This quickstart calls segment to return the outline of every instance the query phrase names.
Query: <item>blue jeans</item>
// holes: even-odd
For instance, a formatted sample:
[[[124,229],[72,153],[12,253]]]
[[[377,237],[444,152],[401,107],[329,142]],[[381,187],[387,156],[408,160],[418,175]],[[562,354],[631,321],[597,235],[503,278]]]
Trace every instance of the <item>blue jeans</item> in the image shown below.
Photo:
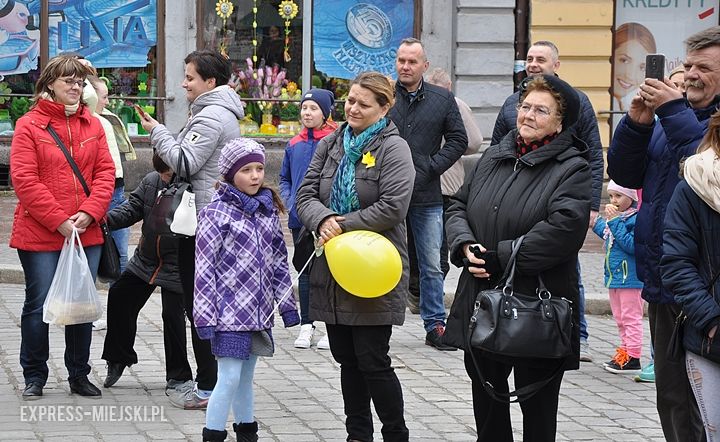
[[[580,329],[579,331],[581,340],[587,340],[589,336],[587,329],[587,322],[585,316],[585,293],[584,286],[582,282],[581,270],[579,258],[577,262],[578,279],[579,293],[578,302]]]
[[[298,287],[300,308],[301,320],[301,325],[310,324],[314,323],[309,319],[309,292],[310,270],[307,268],[298,279]],[[295,228],[291,230],[293,240],[294,244],[298,241],[301,228]]]
[[[26,283],[25,298],[21,318],[21,337],[20,360],[26,385],[32,382],[44,386],[48,378],[49,338],[49,326],[43,320],[43,305],[52,282],[61,251],[45,252],[33,252],[17,250],[23,269]],[[65,340],[65,364],[68,371],[68,380],[71,382],[90,373],[91,369],[89,362],[92,327],[92,323],[64,326]],[[93,278],[95,279],[102,246],[91,246],[84,249]]]
[[[442,204],[431,206],[411,206],[408,211],[407,220],[414,239],[420,277],[420,298],[419,307],[425,330],[429,332],[438,324],[445,326],[444,287],[444,277],[440,263],[440,252],[443,239],[443,208]]]
[[[128,248],[130,228],[122,228],[124,229],[115,230],[111,232],[113,238],[117,247],[120,257],[120,263],[121,273],[125,271],[128,259]],[[127,201],[124,194],[124,186],[120,186],[115,189],[112,198],[109,208],[111,210],[122,205]]]

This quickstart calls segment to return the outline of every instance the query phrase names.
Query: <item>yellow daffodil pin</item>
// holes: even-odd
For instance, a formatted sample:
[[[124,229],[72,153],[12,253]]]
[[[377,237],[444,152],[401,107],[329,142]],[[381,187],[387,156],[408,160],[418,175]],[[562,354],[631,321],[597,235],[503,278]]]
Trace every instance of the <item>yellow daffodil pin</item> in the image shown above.
[[[368,152],[362,155],[362,164],[366,164],[366,168],[370,168],[375,167],[375,159],[370,152]]]

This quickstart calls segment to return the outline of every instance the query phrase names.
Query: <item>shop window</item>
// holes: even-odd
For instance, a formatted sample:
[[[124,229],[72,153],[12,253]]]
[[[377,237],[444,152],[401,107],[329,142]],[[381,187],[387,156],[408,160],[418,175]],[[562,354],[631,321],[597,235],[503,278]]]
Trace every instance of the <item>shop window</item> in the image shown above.
[[[198,4],[199,30],[197,47],[216,50],[226,54],[233,64],[234,74],[231,82],[237,92],[245,99],[247,117],[243,128],[248,128],[244,133],[253,134],[265,125],[264,135],[276,135],[279,128],[282,135],[293,135],[298,129],[299,106],[291,100],[299,100],[303,53],[302,34],[302,0],[200,0]],[[289,100],[284,102],[266,101],[254,101],[263,99]],[[294,123],[288,131],[282,130],[290,126]]]

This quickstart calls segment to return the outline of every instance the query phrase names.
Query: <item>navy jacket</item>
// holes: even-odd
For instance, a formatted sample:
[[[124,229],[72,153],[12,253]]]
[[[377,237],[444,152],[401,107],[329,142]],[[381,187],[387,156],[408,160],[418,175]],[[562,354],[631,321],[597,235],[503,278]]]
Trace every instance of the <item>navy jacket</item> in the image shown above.
[[[280,194],[288,211],[288,228],[293,229],[301,229],[302,223],[298,217],[296,203],[296,194],[303,180],[319,141],[337,128],[335,123],[325,125],[322,129],[308,129],[304,127],[300,133],[291,139],[285,149],[285,153],[279,177],[279,182]]]
[[[592,193],[591,210],[600,211],[601,198],[604,175],[604,165],[603,150],[594,109],[587,96],[583,92],[576,89],[580,100],[581,109],[578,121],[574,127],[575,135],[590,148],[590,164],[592,176]],[[494,127],[491,145],[497,145],[503,137],[516,128],[517,120],[517,114],[516,105],[518,104],[521,90],[507,97],[498,115]]]
[[[718,103],[718,98],[709,108],[693,110],[685,99],[673,100],[656,109],[658,119],[648,126],[635,124],[626,116],[621,120],[615,132],[608,154],[608,176],[621,186],[634,189],[642,189],[642,204],[639,210],[635,230],[635,252],[638,276],[644,283],[642,296],[646,301],[656,303],[674,303],[673,294],[662,288],[660,262],[663,252],[663,234],[665,213],[668,203],[679,180],[679,162],[684,158],[693,154],[707,129],[708,120]]]
[[[411,202],[411,206],[442,205],[443,201],[439,177],[462,156],[468,147],[468,141],[463,121],[453,94],[447,89],[423,82],[414,97],[401,84],[396,81],[396,103],[387,115],[396,125],[402,138],[405,139],[410,148],[416,173]],[[443,138],[445,143],[441,148]]]
[[[683,342],[685,349],[703,357],[711,349],[716,355],[720,353],[720,335],[713,341],[708,338],[708,330],[720,320],[720,280],[716,280],[714,287],[709,288],[708,284],[720,269],[720,215],[703,201],[686,182],[682,181],[678,185],[668,206],[665,218],[664,243],[664,254],[661,261],[663,282],[668,291],[673,293],[676,301],[680,304],[687,317],[684,323]]]

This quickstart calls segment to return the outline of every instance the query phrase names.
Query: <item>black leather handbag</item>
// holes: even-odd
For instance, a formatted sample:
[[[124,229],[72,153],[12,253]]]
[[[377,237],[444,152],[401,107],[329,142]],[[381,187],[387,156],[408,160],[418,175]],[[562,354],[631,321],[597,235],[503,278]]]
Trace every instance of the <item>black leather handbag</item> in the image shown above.
[[[517,254],[524,236],[514,241],[511,257],[499,285],[492,289],[482,291],[476,296],[475,308],[470,320],[467,347],[506,357],[558,359],[558,368],[552,377],[506,395],[495,392],[491,385],[484,381],[489,394],[497,400],[509,401],[509,397],[518,396],[519,401],[526,400],[556,376],[561,370],[564,358],[572,354],[571,338],[573,325],[572,318],[572,302],[564,297],[553,297],[538,274],[538,287],[535,295],[520,294],[513,290]],[[478,373],[482,376],[472,351],[470,351]]]
[[[102,282],[109,283],[113,282],[119,278],[121,274],[120,255],[114,240],[106,223],[103,221],[99,223],[103,236],[104,240],[102,247],[101,255],[97,272],[97,278]],[[77,165],[64,144],[52,127],[48,124],[47,129],[65,156],[71,168],[78,179],[88,197],[90,196],[90,190],[84,178]]]
[[[152,232],[160,236],[172,236],[184,238],[194,237],[197,225],[197,218],[195,204],[195,196],[189,178],[189,162],[180,148],[174,180],[160,192],[148,218],[149,227]],[[183,165],[185,172],[186,176],[183,176]]]

